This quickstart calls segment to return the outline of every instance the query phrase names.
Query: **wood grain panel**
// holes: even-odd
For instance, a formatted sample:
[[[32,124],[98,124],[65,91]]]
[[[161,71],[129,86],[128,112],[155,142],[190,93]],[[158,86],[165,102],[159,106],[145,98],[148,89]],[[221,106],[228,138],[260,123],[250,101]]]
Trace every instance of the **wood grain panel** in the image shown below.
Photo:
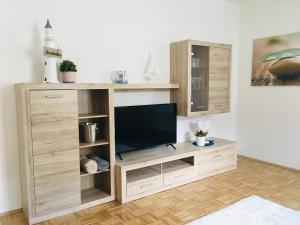
[[[31,91],[30,94],[31,119],[32,127],[33,154],[39,154],[78,148],[78,125],[77,92],[73,90],[47,90],[45,91]]]
[[[78,179],[78,170],[71,170],[73,171],[68,171],[58,174],[54,174],[46,176],[42,176],[35,179],[35,191],[37,206],[37,211],[42,210],[39,208],[48,208],[47,204],[53,205],[52,201],[57,201],[56,205],[65,205],[58,202],[64,202],[64,198],[68,198],[70,196],[69,191],[71,191],[74,199],[74,204],[71,206],[80,205],[80,183]]]
[[[209,98],[209,112],[217,112],[218,110],[222,110],[229,109],[229,105],[230,73],[230,48],[214,47],[210,47],[210,64],[209,66],[210,70],[209,85],[210,89]],[[220,101],[220,98],[223,98],[226,97],[226,100]],[[214,101],[217,99],[218,97],[218,101]]]
[[[190,53],[189,48],[188,41],[181,41],[183,42],[172,43],[170,47],[170,70],[171,74],[170,78],[172,83],[179,83],[179,89],[171,89],[171,102],[177,103],[177,110],[178,115],[187,116],[190,109],[190,94],[188,94],[190,91],[190,81],[191,79],[189,75],[190,67],[190,58],[189,60]]]
[[[198,176],[205,176],[206,174],[215,173],[224,169],[229,168],[235,167],[236,163],[236,153],[234,148],[224,148],[224,149],[213,152],[203,153],[199,153],[198,155],[197,166]]]
[[[182,160],[176,160],[174,161],[168,162],[163,164],[163,171],[164,185],[168,185],[178,183],[182,181],[194,178],[196,175],[195,166],[192,165]]]
[[[35,196],[35,216],[42,216],[72,207],[80,205],[81,201],[80,195],[79,152],[78,129],[78,118],[77,91],[73,90],[41,90],[37,91],[30,91],[30,98],[31,120],[33,155],[33,170],[35,186],[34,188]]]
[[[41,154],[37,155],[34,156],[34,177],[37,177],[47,175],[55,174],[71,170],[78,170],[79,172],[79,151],[78,149],[76,150],[70,150],[57,152]]]
[[[135,195],[144,192],[161,187],[162,187],[163,183],[163,181],[162,174],[154,168],[154,169],[150,167],[147,167],[143,168],[127,172],[127,196]]]

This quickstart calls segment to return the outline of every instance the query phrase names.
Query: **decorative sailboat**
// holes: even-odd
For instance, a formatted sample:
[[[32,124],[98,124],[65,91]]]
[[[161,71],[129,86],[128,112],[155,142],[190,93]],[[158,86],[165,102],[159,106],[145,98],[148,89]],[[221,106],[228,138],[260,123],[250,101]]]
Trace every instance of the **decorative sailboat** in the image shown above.
[[[154,80],[153,79],[161,74],[161,71],[159,67],[157,58],[154,55],[150,50],[148,57],[146,65],[144,74],[144,78],[148,81]]]

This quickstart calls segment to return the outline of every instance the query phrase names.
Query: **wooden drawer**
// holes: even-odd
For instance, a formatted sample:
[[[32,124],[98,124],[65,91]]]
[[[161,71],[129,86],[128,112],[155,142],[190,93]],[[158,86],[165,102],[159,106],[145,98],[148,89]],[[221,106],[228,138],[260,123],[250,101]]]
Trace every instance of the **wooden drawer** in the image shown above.
[[[236,166],[236,152],[234,147],[227,147],[219,150],[213,151],[212,152],[200,153],[198,154],[197,165],[197,170],[198,176],[204,176],[207,174],[211,175],[211,173],[215,172],[217,173],[222,170]]]
[[[36,206],[35,210],[36,212],[36,216],[40,216],[79,205],[80,205],[80,187],[79,170],[73,170],[61,173],[37,177],[35,179],[35,196]]]
[[[66,171],[75,170],[80,170],[79,165],[80,165],[79,156],[79,150],[77,149],[75,150],[70,150],[57,152],[41,154],[40,155],[36,155],[33,157],[34,171],[34,177],[36,177],[48,175],[61,173]]]
[[[48,90],[44,91],[30,91],[30,98],[31,123],[32,131],[33,154],[40,154],[52,152],[79,148],[78,137],[78,117],[77,94],[76,90]]]
[[[162,175],[159,170],[158,172],[157,170],[150,167],[145,167],[147,168],[143,168],[127,172],[127,196],[130,196],[143,193],[155,189],[159,188],[163,186],[163,180]]]
[[[182,160],[175,160],[177,161],[168,162],[163,164],[163,171],[164,181],[164,185],[168,185],[178,183],[182,181],[190,179],[195,177],[196,175],[195,166]]]

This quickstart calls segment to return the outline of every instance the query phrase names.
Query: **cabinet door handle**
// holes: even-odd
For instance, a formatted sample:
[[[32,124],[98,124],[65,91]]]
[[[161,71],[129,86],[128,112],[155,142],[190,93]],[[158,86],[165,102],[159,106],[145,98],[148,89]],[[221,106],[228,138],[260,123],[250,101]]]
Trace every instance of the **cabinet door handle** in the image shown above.
[[[222,157],[222,154],[219,154],[217,155],[212,156],[215,158]]]
[[[45,98],[50,99],[56,99],[63,98],[63,95],[46,95]]]

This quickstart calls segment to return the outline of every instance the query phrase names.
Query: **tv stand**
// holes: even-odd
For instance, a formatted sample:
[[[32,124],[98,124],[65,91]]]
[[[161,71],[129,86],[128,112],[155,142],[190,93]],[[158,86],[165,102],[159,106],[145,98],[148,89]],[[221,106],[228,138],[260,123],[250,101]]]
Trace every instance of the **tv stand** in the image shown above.
[[[122,154],[123,160],[117,160],[116,165],[116,177],[117,199],[120,203],[125,203],[150,195],[198,180],[207,177],[228,171],[236,168],[236,146],[235,142],[216,138],[214,145],[206,147],[200,147],[196,146],[191,143],[180,143],[176,144],[176,151],[165,146]]]
[[[169,144],[166,146],[171,146],[175,151],[176,149],[176,148],[173,144]]]

